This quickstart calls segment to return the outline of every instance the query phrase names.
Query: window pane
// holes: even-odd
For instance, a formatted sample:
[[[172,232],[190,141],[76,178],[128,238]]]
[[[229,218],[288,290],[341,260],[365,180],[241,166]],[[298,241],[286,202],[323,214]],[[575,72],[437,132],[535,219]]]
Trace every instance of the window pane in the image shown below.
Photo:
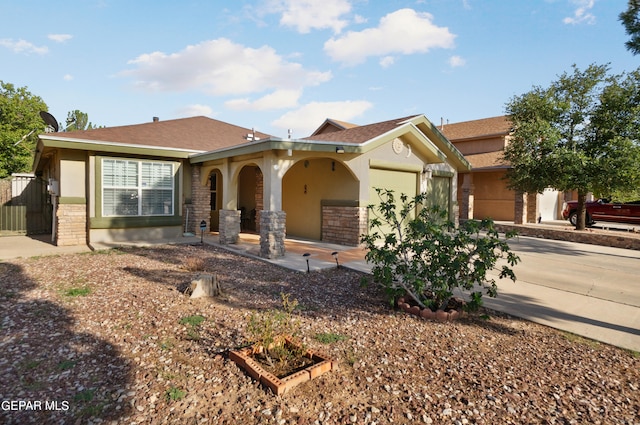
[[[155,163],[142,163],[142,188],[173,188],[173,168],[171,164]]]
[[[103,185],[109,187],[138,187],[138,163],[134,161],[116,160],[103,160]]]
[[[115,189],[105,188],[103,192],[103,216],[125,216],[138,215],[138,196],[137,189]]]
[[[142,215],[173,215],[173,190],[150,189],[142,191]]]

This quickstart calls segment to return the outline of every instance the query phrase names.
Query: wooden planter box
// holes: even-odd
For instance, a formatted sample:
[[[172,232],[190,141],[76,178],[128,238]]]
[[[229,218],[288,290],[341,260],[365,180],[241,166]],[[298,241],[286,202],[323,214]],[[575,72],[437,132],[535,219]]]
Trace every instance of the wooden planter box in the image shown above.
[[[336,368],[337,365],[327,356],[323,353],[307,350],[304,356],[314,361],[314,364],[304,369],[282,378],[279,378],[263,368],[252,358],[252,348],[247,348],[240,350],[230,351],[229,358],[237,364],[241,368],[245,370],[250,376],[269,388],[277,395],[282,395],[297,385],[315,378]]]

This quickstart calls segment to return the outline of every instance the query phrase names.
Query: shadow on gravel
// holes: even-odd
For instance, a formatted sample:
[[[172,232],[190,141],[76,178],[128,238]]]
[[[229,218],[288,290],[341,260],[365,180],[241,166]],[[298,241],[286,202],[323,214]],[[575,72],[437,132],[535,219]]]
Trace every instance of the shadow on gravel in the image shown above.
[[[131,380],[131,369],[116,349],[105,341],[91,334],[74,331],[74,320],[68,309],[56,303],[40,299],[38,283],[30,279],[21,266],[7,262],[0,263],[0,424],[54,424],[87,423],[90,419],[116,420],[129,414],[130,406],[118,402],[118,398]]]

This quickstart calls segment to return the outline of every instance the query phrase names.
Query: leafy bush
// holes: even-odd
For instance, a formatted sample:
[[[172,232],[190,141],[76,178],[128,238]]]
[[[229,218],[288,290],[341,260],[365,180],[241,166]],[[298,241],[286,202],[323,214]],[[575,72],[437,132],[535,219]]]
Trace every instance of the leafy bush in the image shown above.
[[[282,309],[274,309],[258,314],[252,313],[249,318],[247,329],[249,334],[249,342],[254,353],[259,353],[265,356],[270,364],[273,357],[282,363],[294,357],[299,357],[305,348],[301,345],[292,345],[287,342],[294,340],[298,340],[300,322],[293,317],[293,312],[298,305],[298,301],[289,299],[290,295],[285,293],[281,293]]]
[[[501,239],[492,220],[473,221],[469,220],[462,223],[458,227],[446,217],[446,212],[436,207],[429,208],[425,206],[426,194],[420,194],[411,199],[405,194],[400,195],[400,205],[397,205],[393,190],[376,189],[382,202],[376,207],[372,205],[368,206],[370,214],[369,233],[360,237],[367,250],[366,260],[374,265],[372,270],[374,281],[385,289],[392,303],[397,296],[407,294],[422,308],[428,307],[432,309],[445,308],[455,289],[471,291],[467,308],[473,310],[481,306],[483,290],[491,297],[497,296],[496,280],[487,278],[487,273],[492,270],[499,270],[499,278],[507,277],[515,281],[515,275],[511,267],[519,263],[519,257],[510,251],[507,240],[515,236],[515,232],[509,232]],[[508,265],[496,266],[499,259],[506,259]]]

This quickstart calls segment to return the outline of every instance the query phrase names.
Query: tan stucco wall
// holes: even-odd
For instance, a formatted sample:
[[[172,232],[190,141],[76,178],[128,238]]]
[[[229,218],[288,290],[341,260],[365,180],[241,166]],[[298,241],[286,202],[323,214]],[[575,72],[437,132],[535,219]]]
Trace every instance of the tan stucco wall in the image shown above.
[[[59,153],[60,167],[60,196],[64,197],[85,198],[86,194],[86,155],[84,151],[61,150]]]
[[[298,161],[285,175],[283,179],[283,209],[287,215],[286,227],[288,235],[319,240],[321,236],[321,200],[346,200],[353,201],[358,199],[358,182],[350,172],[337,160],[326,158],[310,158]],[[335,170],[332,170],[332,163],[334,163]]]

